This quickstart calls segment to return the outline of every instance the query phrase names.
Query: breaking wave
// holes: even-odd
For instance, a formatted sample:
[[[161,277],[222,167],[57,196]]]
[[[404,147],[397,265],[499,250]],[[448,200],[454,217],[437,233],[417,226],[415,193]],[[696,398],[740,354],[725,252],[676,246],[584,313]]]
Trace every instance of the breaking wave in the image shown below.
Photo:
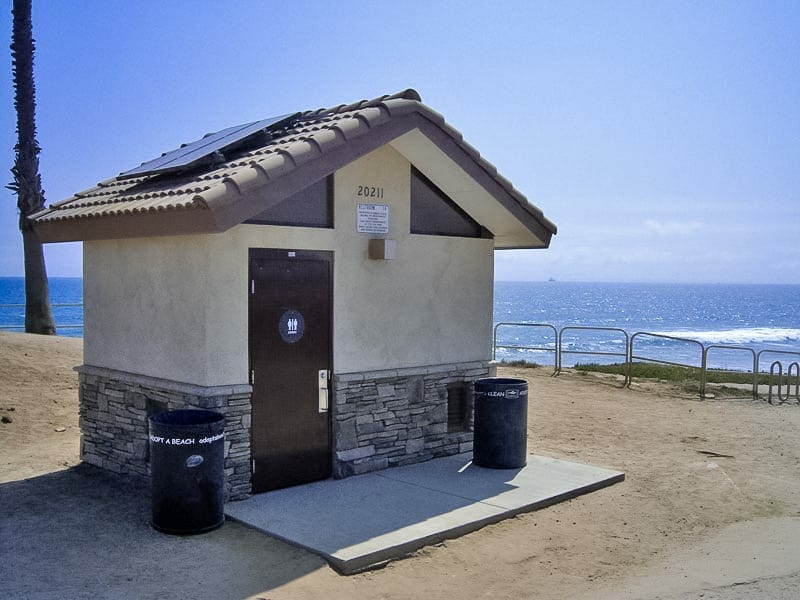
[[[800,341],[800,329],[782,328],[754,327],[756,328],[747,328],[712,331],[699,331],[685,330],[654,332],[651,333],[695,340],[704,344],[738,345],[753,344],[759,344]]]

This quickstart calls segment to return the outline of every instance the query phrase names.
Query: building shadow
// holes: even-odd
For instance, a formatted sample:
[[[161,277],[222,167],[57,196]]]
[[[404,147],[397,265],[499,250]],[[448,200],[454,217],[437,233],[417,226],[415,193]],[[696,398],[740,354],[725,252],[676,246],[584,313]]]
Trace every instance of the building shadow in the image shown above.
[[[29,479],[0,484],[0,553],[3,575],[3,596],[13,598],[188,598],[239,599],[280,586],[319,568],[327,568],[323,559],[231,521],[213,532],[190,536],[172,536],[155,531],[150,524],[150,492],[148,480],[134,476],[119,475],[85,464]]]

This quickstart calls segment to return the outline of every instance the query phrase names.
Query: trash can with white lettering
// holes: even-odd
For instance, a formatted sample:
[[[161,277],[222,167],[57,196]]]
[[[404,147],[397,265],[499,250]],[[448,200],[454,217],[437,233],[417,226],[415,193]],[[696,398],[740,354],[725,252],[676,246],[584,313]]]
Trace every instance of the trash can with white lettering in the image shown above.
[[[174,534],[189,534],[206,532],[220,527],[224,521],[224,415],[213,411],[189,409],[163,412],[151,415],[149,419],[149,441],[152,494],[152,526],[159,531]]]
[[[473,464],[484,467],[500,469],[520,468],[527,464],[527,424],[528,382],[522,379],[493,377],[476,380],[474,384],[475,399],[474,410]]]

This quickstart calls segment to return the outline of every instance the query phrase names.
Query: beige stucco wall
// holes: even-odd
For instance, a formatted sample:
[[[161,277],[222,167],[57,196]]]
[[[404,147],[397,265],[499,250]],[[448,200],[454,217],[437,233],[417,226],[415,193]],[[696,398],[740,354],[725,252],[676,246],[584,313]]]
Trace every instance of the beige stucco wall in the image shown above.
[[[220,270],[212,276],[213,244],[210,236],[182,236],[173,237],[84,242],[84,302],[85,308],[84,363],[92,365],[201,385],[245,382],[244,377],[228,376],[232,356],[211,356],[209,349],[211,344],[209,322],[215,312],[215,293],[224,283],[228,273]]]
[[[340,170],[335,178],[337,241],[335,277],[334,351],[335,371],[340,373],[387,368],[440,364],[490,358],[493,281],[493,240],[419,235],[410,235],[410,165],[404,157],[389,147],[385,147]],[[384,197],[373,202],[390,205],[390,238],[396,240],[396,259],[387,261],[367,260],[368,234],[356,233],[356,205],[361,201],[356,194],[360,185],[383,187]]]
[[[85,363],[206,386],[246,383],[248,362],[247,297],[248,247],[334,251],[334,372],[341,373],[484,360],[489,360],[492,320],[493,240],[413,235],[409,233],[409,162],[388,145],[345,167],[335,174],[335,229],[327,229],[240,225],[222,234],[92,242],[84,242]],[[390,237],[397,242],[396,259],[378,262],[367,258],[368,234],[356,233],[356,204],[364,201],[390,205]],[[356,196],[359,184],[384,188],[384,198],[368,200]]]

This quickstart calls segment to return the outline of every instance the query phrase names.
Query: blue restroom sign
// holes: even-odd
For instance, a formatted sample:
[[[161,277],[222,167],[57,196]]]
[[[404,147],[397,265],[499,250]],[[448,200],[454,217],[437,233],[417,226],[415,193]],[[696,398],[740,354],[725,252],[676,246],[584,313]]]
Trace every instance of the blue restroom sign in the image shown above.
[[[284,312],[279,321],[279,332],[283,341],[290,344],[295,343],[302,338],[305,330],[305,324],[303,316],[299,311],[290,309]]]

